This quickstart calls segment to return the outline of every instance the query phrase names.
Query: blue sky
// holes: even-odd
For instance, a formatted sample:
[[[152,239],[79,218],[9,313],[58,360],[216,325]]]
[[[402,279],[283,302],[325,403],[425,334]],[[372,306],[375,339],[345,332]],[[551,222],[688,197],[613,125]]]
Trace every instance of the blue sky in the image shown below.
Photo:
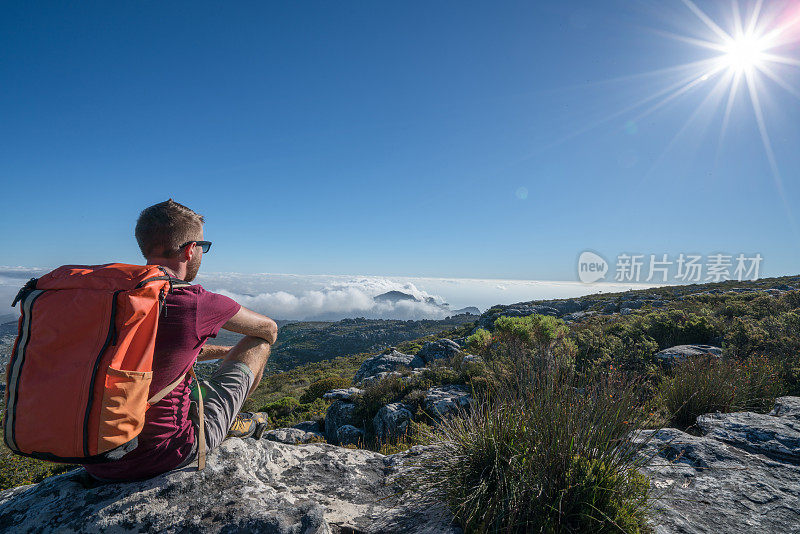
[[[206,236],[215,243],[203,269],[219,272],[575,280],[577,255],[590,248],[610,259],[621,253],[761,253],[763,275],[797,274],[800,257],[797,208],[800,197],[800,99],[767,77],[759,77],[757,93],[783,189],[776,185],[746,88],[737,92],[721,144],[725,98],[706,100],[717,78],[701,82],[646,114],[660,97],[630,111],[623,110],[687,76],[687,69],[645,74],[719,54],[663,34],[669,32],[707,39],[709,30],[684,2],[173,2],[4,3],[0,10],[0,174],[3,196],[0,266],[50,267],[68,263],[140,262],[132,231],[139,210],[170,196],[207,216]],[[732,14],[729,2],[697,2],[697,6],[726,28]],[[800,87],[797,65],[779,64],[774,69],[789,87]],[[797,41],[782,46],[779,53],[798,60]],[[766,13],[798,4],[774,2]],[[740,2],[743,15],[754,5]]]

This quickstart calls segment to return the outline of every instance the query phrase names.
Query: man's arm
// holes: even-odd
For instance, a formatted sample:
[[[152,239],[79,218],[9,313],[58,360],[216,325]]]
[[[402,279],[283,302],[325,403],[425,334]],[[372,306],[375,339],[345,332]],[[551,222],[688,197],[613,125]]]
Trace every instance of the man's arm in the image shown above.
[[[233,347],[229,346],[225,346],[213,345],[205,344],[202,348],[200,353],[197,359],[199,361],[205,361],[209,360],[220,359],[224,357]]]
[[[242,306],[239,311],[221,327],[227,330],[263,339],[271,345],[274,344],[277,338],[278,330],[277,324],[270,318],[248,309]]]

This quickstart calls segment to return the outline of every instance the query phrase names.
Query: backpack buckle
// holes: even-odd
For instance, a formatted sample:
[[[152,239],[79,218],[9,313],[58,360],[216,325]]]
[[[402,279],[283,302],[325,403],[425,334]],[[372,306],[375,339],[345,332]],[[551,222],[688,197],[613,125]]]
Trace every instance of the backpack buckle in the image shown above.
[[[17,303],[25,298],[32,291],[36,289],[37,278],[31,278],[19,291],[13,301],[11,306],[15,307]]]

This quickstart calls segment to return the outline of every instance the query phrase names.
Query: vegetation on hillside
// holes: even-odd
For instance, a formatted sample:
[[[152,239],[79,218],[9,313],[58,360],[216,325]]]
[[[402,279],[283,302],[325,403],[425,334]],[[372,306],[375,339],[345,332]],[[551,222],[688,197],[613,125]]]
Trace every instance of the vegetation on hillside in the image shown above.
[[[797,280],[782,279],[745,284],[734,282],[692,287],[686,286],[584,297],[592,313],[571,322],[544,315],[506,316],[502,305],[487,312],[494,320],[453,325],[434,331],[420,330],[415,338],[392,343],[399,351],[413,355],[428,341],[441,337],[465,339],[469,352],[482,356],[482,363],[455,357],[415,373],[400,370],[402,374],[373,382],[355,400],[365,435],[364,446],[389,454],[422,442],[438,452],[415,466],[414,478],[400,481],[417,499],[445,501],[468,532],[633,532],[644,530],[649,487],[637,469],[645,460],[626,438],[632,430],[669,425],[692,431],[698,415],[715,411],[768,410],[777,396],[800,394],[800,291],[773,291],[768,288]],[[327,390],[349,386],[358,368],[374,351],[337,353],[344,345],[328,345],[338,329],[320,325],[297,328],[297,337],[286,336],[296,349],[297,362],[322,355],[327,358],[266,376],[243,409],[267,411],[274,427],[289,426],[304,420],[322,420],[330,402],[321,398]],[[472,411],[436,424],[423,410],[426,389],[442,384],[461,384],[470,388],[477,403]],[[371,420],[383,405],[400,401],[412,409],[416,420],[408,434],[389,442],[377,442]],[[0,451],[1,487],[37,481],[63,467],[12,457],[5,449]],[[669,366],[661,365],[655,357],[658,351],[678,344],[710,344],[722,347],[722,357],[689,359]],[[633,303],[623,314],[603,311],[611,303]]]

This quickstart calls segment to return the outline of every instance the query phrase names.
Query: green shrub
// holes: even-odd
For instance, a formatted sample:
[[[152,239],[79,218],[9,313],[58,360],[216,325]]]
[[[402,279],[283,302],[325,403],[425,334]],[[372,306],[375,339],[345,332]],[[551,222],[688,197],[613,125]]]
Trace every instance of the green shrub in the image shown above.
[[[740,410],[766,410],[772,406],[776,397],[782,394],[782,385],[779,377],[780,369],[774,360],[763,357],[752,357],[743,361],[713,358],[691,358],[676,366],[671,377],[665,378],[659,386],[657,395],[665,411],[670,424],[682,428],[688,428],[695,424],[699,415],[716,412],[730,412]]]
[[[478,402],[467,416],[443,420],[437,429],[422,430],[418,439],[432,448],[414,462],[411,470],[399,477],[400,485],[423,505],[438,502],[445,502],[467,532],[637,532],[644,530],[649,488],[646,478],[638,472],[643,457],[637,455],[638,448],[623,438],[642,424],[634,386],[606,377],[589,383],[579,380],[570,370],[554,367],[513,369],[524,376],[495,391],[494,399]]]
[[[492,334],[487,330],[482,328],[477,330],[467,338],[467,347],[479,354],[486,354],[493,341]]]
[[[334,389],[343,388],[347,388],[351,385],[350,381],[339,376],[331,376],[312,382],[300,398],[300,403],[311,403],[316,399],[321,398],[327,392]]]
[[[46,478],[74,469],[79,466],[53,463],[20,456],[13,454],[4,444],[0,444],[0,491],[18,486],[38,483]]]

